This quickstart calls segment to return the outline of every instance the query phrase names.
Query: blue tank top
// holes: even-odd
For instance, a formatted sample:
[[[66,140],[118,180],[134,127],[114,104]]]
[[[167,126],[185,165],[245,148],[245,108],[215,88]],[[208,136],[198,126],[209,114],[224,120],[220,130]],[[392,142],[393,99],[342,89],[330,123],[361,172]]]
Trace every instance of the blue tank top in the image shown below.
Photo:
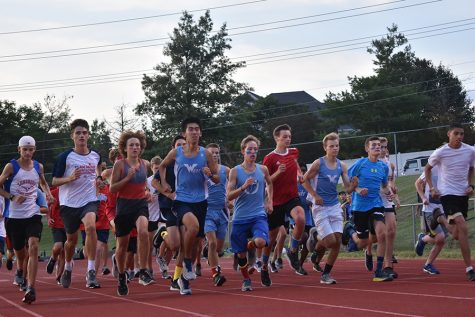
[[[208,210],[221,210],[225,208],[226,196],[226,189],[227,183],[226,172],[226,168],[221,165],[219,172],[220,182],[216,185],[209,177],[207,181],[208,187]]]
[[[176,180],[175,186],[176,190],[176,200],[189,203],[194,203],[201,202],[207,199],[208,195],[208,188],[206,180],[207,180],[203,172],[203,168],[207,166],[206,150],[201,146],[197,155],[193,157],[185,157],[183,151],[183,147],[178,147],[176,150],[175,172]]]
[[[332,169],[328,168],[325,161],[322,156],[320,159],[320,167],[319,172],[317,178],[316,191],[319,196],[322,197],[324,206],[332,206],[338,204],[338,198],[337,185],[342,172],[340,160],[337,159],[336,164],[336,168]]]
[[[267,217],[267,215],[264,206],[264,201],[265,183],[264,176],[262,172],[262,168],[260,164],[256,164],[256,168],[254,172],[248,173],[240,164],[236,168],[237,172],[236,183],[236,188],[240,188],[250,176],[254,178],[254,183],[243,191],[235,200],[233,222],[238,224],[241,223],[246,223],[258,217]]]
[[[298,189],[299,197],[301,204],[304,209],[305,215],[305,225],[308,226],[314,226],[314,223],[312,215],[311,209],[307,201],[307,199],[308,193],[300,182],[298,184]],[[290,222],[294,224],[296,222],[294,222],[292,217],[289,218]]]

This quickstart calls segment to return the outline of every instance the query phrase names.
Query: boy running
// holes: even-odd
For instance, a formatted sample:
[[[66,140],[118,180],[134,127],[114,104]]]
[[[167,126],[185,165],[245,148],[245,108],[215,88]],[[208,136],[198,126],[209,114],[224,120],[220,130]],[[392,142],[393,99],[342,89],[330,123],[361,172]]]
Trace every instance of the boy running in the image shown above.
[[[239,269],[244,279],[242,285],[241,291],[252,291],[251,282],[248,271],[248,265],[246,256],[249,249],[263,249],[269,242],[269,233],[266,210],[271,214],[273,209],[272,205],[273,189],[273,185],[267,167],[256,163],[256,161],[260,141],[251,134],[242,140],[241,145],[241,151],[244,157],[243,163],[231,169],[227,189],[227,198],[230,202],[235,199],[233,221],[231,235],[231,245],[233,252],[238,254],[238,261]],[[265,203],[265,185],[267,186],[268,199]],[[248,242],[249,235],[252,239]]]
[[[43,165],[32,159],[36,150],[35,141],[31,136],[24,136],[19,140],[18,149],[21,158],[15,160],[11,160],[5,167],[0,177],[0,195],[6,199],[6,209],[8,209],[8,220],[6,223],[6,229],[9,233],[12,241],[14,251],[17,258],[17,276],[24,280],[22,269],[27,266],[27,288],[23,300],[24,303],[30,304],[36,300],[35,284],[38,265],[38,251],[43,225],[41,220],[40,207],[36,202],[38,193],[38,184],[43,189],[49,202],[54,201],[44,176]]]

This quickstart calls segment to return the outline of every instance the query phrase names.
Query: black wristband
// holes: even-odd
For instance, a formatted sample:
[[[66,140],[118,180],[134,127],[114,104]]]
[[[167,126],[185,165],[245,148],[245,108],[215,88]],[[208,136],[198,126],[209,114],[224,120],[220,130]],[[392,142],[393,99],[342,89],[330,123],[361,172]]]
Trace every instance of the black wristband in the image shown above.
[[[96,177],[96,180],[99,179],[103,181],[103,177],[100,175]]]

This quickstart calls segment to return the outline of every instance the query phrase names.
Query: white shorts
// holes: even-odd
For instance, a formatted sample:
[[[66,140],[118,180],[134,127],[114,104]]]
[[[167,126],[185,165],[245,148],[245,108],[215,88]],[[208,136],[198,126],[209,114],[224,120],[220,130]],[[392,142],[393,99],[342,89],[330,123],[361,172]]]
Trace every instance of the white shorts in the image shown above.
[[[332,206],[328,206],[312,205],[312,214],[317,230],[319,240],[323,239],[327,236],[334,233],[343,233],[343,212],[339,203]]]

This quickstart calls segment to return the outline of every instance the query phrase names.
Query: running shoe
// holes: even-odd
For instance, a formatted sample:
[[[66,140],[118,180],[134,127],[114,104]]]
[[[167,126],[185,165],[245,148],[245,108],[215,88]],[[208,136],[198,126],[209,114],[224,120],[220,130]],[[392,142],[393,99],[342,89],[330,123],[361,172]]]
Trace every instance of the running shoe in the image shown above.
[[[247,279],[243,280],[243,281],[241,289],[243,292],[252,291],[251,281],[250,279]]]
[[[15,275],[14,279],[13,284],[19,286],[24,283],[23,271],[17,269]]]
[[[349,241],[351,238],[352,234],[354,231],[353,225],[351,222],[347,221],[348,222],[345,222],[342,235],[342,244],[344,245],[348,245]]]
[[[276,265],[275,261],[271,261],[270,263],[269,261],[268,267],[272,273],[277,273],[278,271],[278,269]]]
[[[424,265],[423,270],[425,272],[429,274],[434,275],[440,274],[440,273],[433,265],[429,263],[430,264]]]
[[[323,271],[323,270],[319,264],[320,263],[314,263],[313,265],[313,269],[314,271],[322,273]]]
[[[299,269],[300,265],[300,263],[297,251],[292,252],[290,249],[286,248],[286,252],[288,261],[290,266],[296,271]]]
[[[192,280],[196,279],[196,273],[191,270],[190,272],[184,265],[182,273],[183,278],[189,281],[190,280]]]
[[[469,281],[475,281],[475,273],[474,269],[471,270],[466,273],[466,274]]]
[[[54,257],[50,257],[47,264],[46,268],[46,272],[49,274],[52,274],[53,273],[56,261],[52,258]]]
[[[189,284],[189,281],[182,276],[182,277],[178,279],[178,285],[180,290],[180,294],[183,295],[191,295],[192,293],[192,291]]]
[[[432,217],[430,221],[430,228],[431,230],[435,230],[439,224],[438,219],[439,217],[443,215],[443,213],[440,208],[435,208],[432,213]]]
[[[69,287],[71,284],[72,272],[71,270],[67,270],[65,269],[61,277],[61,284],[63,287],[64,288],[69,288]]]
[[[394,279],[398,278],[398,274],[396,273],[392,267],[387,267],[383,269],[383,272],[385,272]]]
[[[268,270],[262,269],[260,273],[261,273],[261,282],[262,286],[269,287],[272,285],[272,282],[270,278]]]
[[[98,282],[96,278],[96,271],[94,270],[89,270],[86,276],[86,287],[89,288],[93,289],[100,288],[100,284]]]
[[[139,275],[139,284],[146,286],[151,284],[154,283],[153,279],[152,279],[147,270],[143,270]]]
[[[382,270],[380,271],[376,270],[378,271],[375,271],[373,279],[373,282],[381,282],[392,281],[393,279],[392,277]]]
[[[162,274],[161,275],[163,279],[168,279],[166,280],[171,279],[172,279],[172,276],[167,272],[169,271],[164,271],[160,273]]]
[[[278,270],[282,270],[284,268],[283,263],[283,262],[282,258],[278,257],[280,258],[277,258],[276,263],[275,263]]]
[[[26,292],[28,287],[27,286],[27,281],[28,280],[24,279],[23,283],[19,285],[19,287],[20,291],[25,292]]]
[[[398,262],[398,261],[395,255],[393,253],[391,260],[393,264],[397,264]]]
[[[262,269],[262,261],[258,260],[259,261],[256,261],[253,267],[254,267],[256,271],[260,273]]]
[[[103,267],[102,270],[102,275],[107,275],[111,273],[110,269],[107,267]]]
[[[28,304],[32,304],[36,299],[36,293],[34,288],[32,287],[28,287],[26,290],[24,297],[22,300],[24,303]]]
[[[424,233],[419,233],[417,240],[417,241],[415,244],[415,252],[418,256],[422,256],[426,243],[422,240],[425,235]]]
[[[215,286],[221,286],[225,283],[226,279],[223,275],[220,274],[222,273],[217,273],[213,278],[213,282]]]
[[[331,277],[330,273],[325,273],[327,274],[322,274],[321,278],[320,279],[320,283],[323,284],[332,285],[330,284],[335,284],[338,282],[333,278]]]
[[[305,269],[301,266],[300,266],[298,270],[295,270],[295,272],[298,276],[299,275],[303,276],[308,275],[308,274]]]
[[[156,261],[159,266],[160,272],[168,271],[168,266],[165,258],[161,256],[157,256],[156,259]]]
[[[117,264],[116,257],[115,253],[113,253],[111,258],[112,260],[112,273],[113,277],[117,279],[119,275],[118,267]]]
[[[61,276],[58,276],[56,279],[57,285],[61,285]]]
[[[365,266],[368,272],[369,271],[373,271],[373,258],[372,254],[368,254],[367,250],[365,250]]]
[[[127,283],[127,276],[125,272],[121,274],[120,273],[118,277],[118,281],[117,294],[120,296],[124,296],[128,295],[129,291]]]
[[[175,280],[172,279],[170,287],[171,292],[172,291],[180,291],[180,288],[178,284],[178,280],[179,279]]]
[[[306,246],[308,251],[312,253],[315,249],[317,242],[317,229],[316,227],[312,227],[309,231],[309,236],[306,242]]]

